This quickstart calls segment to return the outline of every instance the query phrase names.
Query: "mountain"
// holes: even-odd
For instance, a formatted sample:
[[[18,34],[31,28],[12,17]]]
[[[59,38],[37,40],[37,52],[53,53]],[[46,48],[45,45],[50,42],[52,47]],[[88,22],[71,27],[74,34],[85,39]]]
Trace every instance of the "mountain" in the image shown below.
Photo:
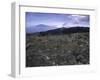
[[[82,32],[80,33],[85,32],[89,32],[89,27],[72,27],[68,28],[62,27],[63,28],[59,28],[55,29],[42,32],[38,32],[33,34],[36,35],[44,35],[51,34],[49,35],[56,34],[62,34],[73,33],[77,33]]]
[[[57,28],[56,27],[47,25],[41,24],[37,25],[35,25],[31,27],[26,27],[26,33],[31,33],[42,32],[47,31],[53,29]]]
[[[78,26],[76,27],[72,27],[68,28],[64,27],[50,30],[44,31],[42,29],[42,33],[41,31],[39,32],[27,34],[28,35],[38,35],[42,36],[47,35],[54,35],[65,34],[72,33],[76,33],[89,32],[89,27],[82,27]]]

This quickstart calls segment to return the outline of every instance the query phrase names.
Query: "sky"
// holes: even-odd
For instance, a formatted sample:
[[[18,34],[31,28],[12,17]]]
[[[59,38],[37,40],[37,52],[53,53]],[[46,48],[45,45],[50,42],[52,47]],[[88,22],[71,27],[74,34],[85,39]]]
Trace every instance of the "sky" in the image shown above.
[[[82,14],[84,15],[80,14],[82,15],[78,14],[69,14],[65,13],[67,14],[52,13],[42,13],[30,12],[26,12],[26,16],[25,14],[26,18],[25,17],[26,21],[25,24],[26,22],[26,31],[29,32],[36,32],[34,31],[38,32],[43,30],[44,31],[48,29],[59,28],[64,27],[68,28],[69,27],[77,27],[75,26],[89,27],[90,23],[89,25],[90,20],[89,15],[86,15]],[[42,28],[45,27],[45,29]],[[45,25],[47,26],[42,26]]]

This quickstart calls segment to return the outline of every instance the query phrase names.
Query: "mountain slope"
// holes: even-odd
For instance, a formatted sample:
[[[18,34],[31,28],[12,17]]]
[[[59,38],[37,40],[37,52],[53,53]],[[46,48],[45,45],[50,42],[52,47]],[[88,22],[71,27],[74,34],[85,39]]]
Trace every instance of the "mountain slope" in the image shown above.
[[[90,61],[89,56],[89,32],[83,32],[81,33],[76,33],[60,35],[55,35],[51,36],[53,35],[39,36],[27,36],[26,39],[26,67],[30,67],[45,66],[52,66],[69,65],[80,65],[89,64]]]
[[[31,27],[26,27],[26,33],[30,33],[31,35],[31,33],[42,32],[47,31],[52,29],[56,29],[54,28],[56,27],[47,25],[42,24],[38,24],[40,25],[36,25]]]
[[[72,27],[68,28],[62,27],[63,28],[59,28],[46,31],[42,32],[38,32],[31,34],[34,35],[43,35],[41,36],[46,35],[52,35],[63,34],[74,33],[78,33],[82,32],[80,33],[85,32],[89,32],[89,27]]]

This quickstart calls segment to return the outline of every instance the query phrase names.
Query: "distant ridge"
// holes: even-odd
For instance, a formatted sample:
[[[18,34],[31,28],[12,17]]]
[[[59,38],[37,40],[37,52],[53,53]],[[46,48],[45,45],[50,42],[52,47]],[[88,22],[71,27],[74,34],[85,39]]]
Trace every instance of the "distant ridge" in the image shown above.
[[[26,35],[41,35],[39,36],[43,35],[41,36],[48,35],[52,35],[57,34],[55,35],[60,34],[65,34],[72,33],[76,33],[89,32],[89,27],[82,27],[78,26],[76,27],[72,27],[68,28],[64,27],[50,30],[42,32],[38,32],[29,34]]]
[[[38,24],[40,25],[29,26],[31,27],[26,27],[26,33],[33,34],[31,33],[43,32],[53,29],[57,29],[55,28],[57,27],[48,25],[42,24]]]

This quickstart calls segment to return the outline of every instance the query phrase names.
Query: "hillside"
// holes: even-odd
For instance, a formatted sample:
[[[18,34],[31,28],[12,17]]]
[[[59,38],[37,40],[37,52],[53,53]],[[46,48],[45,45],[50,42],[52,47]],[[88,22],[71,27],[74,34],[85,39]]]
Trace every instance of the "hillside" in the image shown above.
[[[81,30],[83,30],[83,29],[81,29],[75,32],[71,32],[71,30],[73,30],[73,29],[70,28],[70,32],[67,32],[67,29],[62,28],[62,29],[58,29],[58,30],[56,29],[55,30],[47,31],[45,32],[46,33],[46,35],[44,35],[42,36],[42,34],[40,33],[39,36],[35,36],[32,34],[32,35],[26,35],[26,67],[36,67],[36,66],[55,66],[55,65],[80,65],[80,64],[89,64],[89,29],[84,29],[84,31],[81,31]],[[56,30],[58,31],[58,33],[56,32],[56,34],[55,35],[51,35],[51,34],[54,34],[53,32],[55,32]],[[62,33],[63,32],[63,34],[62,35],[58,35],[59,32],[61,32]],[[64,33],[64,30],[66,33]],[[47,34],[50,34],[50,35],[47,35]],[[78,28],[79,29],[79,28]],[[68,31],[69,31],[69,30]],[[74,30],[75,31],[75,30]],[[87,30],[87,31],[86,30]],[[80,32],[79,31],[80,31]]]
[[[73,27],[67,28],[65,27],[53,29],[45,31],[42,31],[33,33],[29,33],[26,35],[36,35],[40,36],[51,35],[58,35],[62,34],[60,35],[65,34],[73,33],[77,33],[82,32],[80,33],[85,32],[89,32],[89,27],[84,27],[76,26],[78,27]]]

